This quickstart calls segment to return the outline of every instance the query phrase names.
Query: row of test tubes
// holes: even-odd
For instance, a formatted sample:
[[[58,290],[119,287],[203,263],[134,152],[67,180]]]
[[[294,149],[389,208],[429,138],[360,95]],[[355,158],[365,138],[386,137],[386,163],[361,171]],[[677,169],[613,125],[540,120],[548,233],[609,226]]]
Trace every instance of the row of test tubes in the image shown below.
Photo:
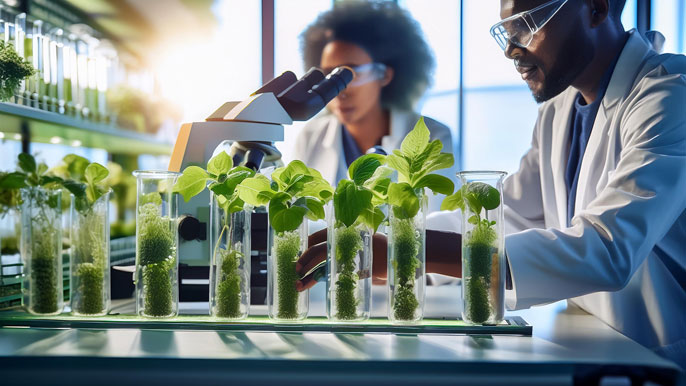
[[[126,78],[124,67],[119,62],[117,51],[108,41],[94,37],[89,26],[78,24],[70,26],[68,30],[52,26],[46,22],[26,14],[14,12],[13,9],[0,5],[0,38],[14,47],[19,56],[31,63],[37,72],[23,82],[11,102],[35,108],[98,122],[109,123],[114,119],[107,105],[107,89]]]

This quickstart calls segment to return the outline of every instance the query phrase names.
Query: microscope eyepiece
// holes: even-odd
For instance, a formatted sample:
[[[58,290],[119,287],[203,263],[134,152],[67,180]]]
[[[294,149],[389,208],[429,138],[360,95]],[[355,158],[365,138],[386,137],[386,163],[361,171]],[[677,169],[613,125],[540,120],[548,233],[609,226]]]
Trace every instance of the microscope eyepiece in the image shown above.
[[[353,71],[349,67],[342,66],[335,69],[325,77],[326,78],[312,88],[312,91],[320,95],[326,104],[336,97],[352,80],[353,76]]]

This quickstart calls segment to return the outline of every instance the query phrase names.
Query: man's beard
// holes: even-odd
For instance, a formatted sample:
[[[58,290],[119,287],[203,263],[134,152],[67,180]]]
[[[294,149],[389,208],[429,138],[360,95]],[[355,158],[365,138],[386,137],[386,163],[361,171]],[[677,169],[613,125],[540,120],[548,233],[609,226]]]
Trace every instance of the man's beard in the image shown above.
[[[544,73],[544,78],[543,85],[540,91],[531,90],[534,98],[537,103],[542,103],[558,95],[569,87],[590,62],[594,55],[594,49],[589,38],[585,36],[581,37],[570,34],[562,44],[560,48],[556,62],[547,73]]]

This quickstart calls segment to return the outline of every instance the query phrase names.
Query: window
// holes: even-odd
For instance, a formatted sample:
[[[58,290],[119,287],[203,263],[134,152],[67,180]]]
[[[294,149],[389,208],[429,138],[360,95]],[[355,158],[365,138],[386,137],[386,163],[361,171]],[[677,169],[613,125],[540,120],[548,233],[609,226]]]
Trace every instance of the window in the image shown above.
[[[665,37],[665,43],[663,48],[663,52],[668,53],[686,53],[686,0],[652,0],[650,29],[660,31]]]

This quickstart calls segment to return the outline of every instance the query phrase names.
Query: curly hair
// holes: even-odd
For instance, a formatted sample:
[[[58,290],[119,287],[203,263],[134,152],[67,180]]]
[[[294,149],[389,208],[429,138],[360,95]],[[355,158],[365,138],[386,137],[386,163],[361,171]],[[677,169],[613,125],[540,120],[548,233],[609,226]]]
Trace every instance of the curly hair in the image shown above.
[[[339,2],[330,10],[321,14],[300,36],[303,58],[306,68],[320,65],[322,51],[329,42],[338,40],[358,45],[368,53],[374,62],[382,63],[394,69],[394,76],[390,83],[382,89],[381,103],[384,108],[396,108],[411,111],[415,102],[420,98],[431,82],[435,63],[431,50],[423,38],[423,34],[417,22],[394,2],[388,1],[369,1],[349,0]]]

